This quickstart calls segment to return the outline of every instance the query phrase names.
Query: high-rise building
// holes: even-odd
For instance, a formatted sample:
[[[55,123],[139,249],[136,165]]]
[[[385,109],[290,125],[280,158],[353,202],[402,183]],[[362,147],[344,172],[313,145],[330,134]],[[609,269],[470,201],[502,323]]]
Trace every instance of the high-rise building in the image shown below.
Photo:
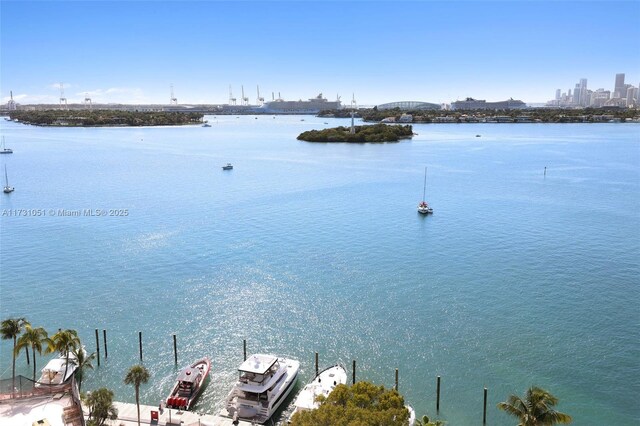
[[[623,73],[618,73],[620,74],[616,74],[615,81],[614,92],[615,96],[613,97],[623,98],[621,97],[626,97],[626,89],[624,81],[625,79],[625,74]]]
[[[555,96],[555,100],[560,100],[561,98],[561,89],[557,89],[556,92]]]

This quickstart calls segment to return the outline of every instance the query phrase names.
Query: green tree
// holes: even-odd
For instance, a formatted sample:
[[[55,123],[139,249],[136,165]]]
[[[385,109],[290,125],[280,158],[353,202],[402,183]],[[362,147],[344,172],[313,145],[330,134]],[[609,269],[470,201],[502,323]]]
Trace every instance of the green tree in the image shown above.
[[[445,422],[440,420],[436,420],[432,421],[431,420],[428,416],[424,415],[421,419],[416,419],[416,421],[415,426],[443,426],[447,423]]]
[[[12,371],[12,395],[15,389],[15,365],[17,354],[16,349],[18,336],[21,334],[23,327],[30,323],[24,318],[8,318],[10,319],[3,320],[0,327],[0,333],[3,340],[13,339],[13,348]]]
[[[78,390],[80,391],[82,383],[85,370],[89,369],[93,369],[92,361],[97,357],[95,352],[87,356],[85,349],[81,348],[74,348],[72,352],[77,368],[75,373],[75,378],[78,385]]]
[[[147,383],[150,377],[150,373],[144,366],[140,365],[135,365],[130,368],[127,373],[124,380],[124,384],[132,384],[135,389],[135,396],[137,408],[138,426],[140,425],[140,419],[139,396],[139,389],[141,384]]]
[[[17,340],[17,344],[14,350],[14,356],[17,356],[21,349],[31,347],[33,356],[33,381],[36,381],[36,351],[41,354],[43,349],[43,345],[48,348],[50,340],[45,329],[41,327],[34,328],[29,324],[25,324],[25,330],[21,337]]]
[[[409,416],[409,411],[405,406],[402,396],[395,390],[387,390],[382,386],[377,386],[367,382],[359,382],[352,386],[338,385],[326,398],[319,396],[320,405],[318,409],[314,410],[298,412],[291,419],[291,426],[331,426],[339,424],[345,426],[372,426],[376,425],[395,426],[404,426],[408,424]]]
[[[528,389],[524,398],[514,395],[509,396],[506,402],[501,402],[497,404],[498,408],[513,416],[518,418],[520,422],[518,426],[538,426],[571,423],[572,419],[569,415],[554,410],[554,406],[558,403],[558,399],[549,392],[543,389],[534,386]]]
[[[65,357],[65,369],[63,377],[66,377],[68,369],[70,355],[73,350],[81,347],[81,343],[76,331],[68,329],[66,330],[60,330],[51,337],[48,352],[58,352]]]
[[[96,390],[82,395],[82,399],[85,405],[89,410],[87,426],[101,426],[105,424],[106,420],[115,420],[118,416],[118,410],[113,404],[114,393],[110,390],[106,388],[100,388]]]

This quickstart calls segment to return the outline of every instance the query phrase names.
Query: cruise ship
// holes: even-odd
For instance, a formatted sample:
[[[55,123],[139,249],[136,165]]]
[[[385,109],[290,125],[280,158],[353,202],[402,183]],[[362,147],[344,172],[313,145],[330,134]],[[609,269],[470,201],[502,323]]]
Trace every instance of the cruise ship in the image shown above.
[[[486,102],[486,100],[478,100],[471,98],[467,98],[463,101],[456,101],[451,103],[451,110],[498,110],[521,109],[526,109],[526,104],[520,100],[515,100],[511,98],[505,101],[491,102]]]
[[[341,103],[339,99],[335,101],[329,101],[320,93],[319,95],[306,101],[301,100],[295,101],[286,101],[280,98],[272,101],[266,102],[258,108],[259,113],[272,114],[316,114],[324,110],[335,110],[341,108]]]

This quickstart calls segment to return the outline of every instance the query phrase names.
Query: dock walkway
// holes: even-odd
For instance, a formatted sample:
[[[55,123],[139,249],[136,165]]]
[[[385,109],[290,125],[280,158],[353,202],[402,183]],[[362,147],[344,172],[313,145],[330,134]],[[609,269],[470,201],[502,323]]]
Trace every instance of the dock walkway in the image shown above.
[[[195,412],[185,411],[181,411],[174,409],[165,408],[161,414],[157,406],[141,405],[140,406],[140,421],[141,425],[154,425],[163,426],[167,425],[186,426],[251,426],[252,422],[241,421],[234,423],[232,419],[216,415],[205,414],[201,415]],[[120,402],[113,402],[118,411],[118,419],[114,420],[109,420],[105,423],[110,426],[137,426],[137,411],[136,404]],[[151,420],[151,411],[158,412],[158,420]],[[85,418],[88,416],[88,410],[83,406]]]

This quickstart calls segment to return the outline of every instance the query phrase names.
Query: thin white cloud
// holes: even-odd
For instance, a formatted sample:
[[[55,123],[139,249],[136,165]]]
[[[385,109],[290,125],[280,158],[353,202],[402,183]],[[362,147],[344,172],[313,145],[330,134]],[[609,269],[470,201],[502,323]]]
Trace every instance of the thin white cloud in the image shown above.
[[[77,92],[75,95],[84,101],[85,96],[91,98],[92,103],[124,103],[131,104],[144,103],[148,102],[142,89],[138,88],[120,87],[115,87],[104,89],[100,88],[82,92]]]

